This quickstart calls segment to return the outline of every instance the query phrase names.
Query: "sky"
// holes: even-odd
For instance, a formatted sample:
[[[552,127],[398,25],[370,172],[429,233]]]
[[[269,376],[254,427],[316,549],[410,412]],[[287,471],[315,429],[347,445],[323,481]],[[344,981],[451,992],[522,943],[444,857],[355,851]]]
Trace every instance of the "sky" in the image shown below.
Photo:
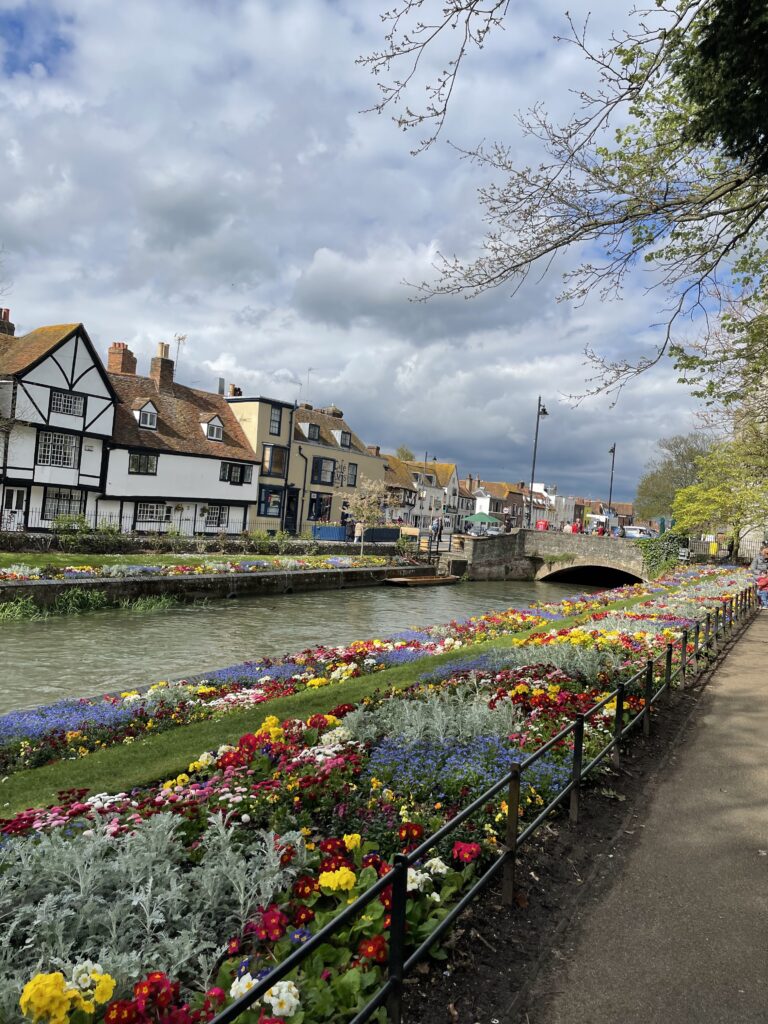
[[[46,324],[82,322],[103,357],[112,341],[127,341],[145,374],[159,343],[183,334],[176,379],[212,391],[221,377],[250,394],[340,407],[358,436],[388,452],[400,445],[491,480],[529,480],[538,395],[550,414],[541,422],[535,478],[569,494],[607,496],[612,444],[616,444],[614,498],[629,501],[659,438],[693,430],[695,407],[670,365],[659,366],[626,389],[616,405],[601,396],[575,405],[564,396],[581,392],[590,373],[581,351],[586,343],[605,353],[640,352],[653,343],[658,301],[641,276],[632,277],[620,301],[589,300],[578,308],[557,301],[563,271],[578,261],[574,252],[544,277],[531,278],[514,296],[503,287],[470,301],[454,296],[414,303],[411,283],[433,278],[437,253],[471,255],[485,233],[477,195],[486,173],[456,153],[483,140],[505,140],[521,158],[537,156],[516,126],[515,114],[539,101],[564,119],[576,107],[573,91],[593,80],[575,48],[552,40],[566,31],[565,0],[510,4],[505,29],[465,63],[441,139],[426,152],[411,156],[416,139],[400,131],[387,114],[364,113],[377,99],[376,80],[354,61],[384,43],[376,0],[0,0],[0,305],[9,307],[19,334]],[[621,23],[627,11],[621,0],[590,16],[590,35],[599,42]],[[567,4],[577,24],[589,14],[587,2]]]

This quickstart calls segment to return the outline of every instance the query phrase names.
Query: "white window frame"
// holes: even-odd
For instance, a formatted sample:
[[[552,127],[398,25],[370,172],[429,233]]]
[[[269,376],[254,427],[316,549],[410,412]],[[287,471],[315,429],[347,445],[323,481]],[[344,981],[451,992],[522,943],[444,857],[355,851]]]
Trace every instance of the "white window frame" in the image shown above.
[[[37,464],[63,468],[77,468],[79,464],[80,439],[77,435],[43,431],[38,434]]]
[[[85,410],[85,400],[84,396],[58,390],[52,390],[51,395],[50,408],[50,412],[58,414],[82,418]]]
[[[172,508],[164,502],[138,502],[136,506],[136,523],[165,523],[171,521]]]
[[[157,430],[157,413],[153,408],[145,407],[139,411],[139,428]]]
[[[225,505],[208,505],[205,517],[205,524],[206,528],[224,529],[228,526],[229,514],[229,506]]]
[[[213,440],[218,442],[223,441],[223,427],[220,422],[210,421],[206,424],[206,436],[209,440]]]

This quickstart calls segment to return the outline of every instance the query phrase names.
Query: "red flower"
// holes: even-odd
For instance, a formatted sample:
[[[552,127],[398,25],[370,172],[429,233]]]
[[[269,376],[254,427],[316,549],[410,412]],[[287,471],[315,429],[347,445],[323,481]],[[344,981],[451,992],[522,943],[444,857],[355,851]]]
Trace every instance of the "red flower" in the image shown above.
[[[377,935],[371,938],[361,940],[358,947],[358,952],[361,957],[379,963],[385,963],[387,959],[387,946],[383,935]]]
[[[229,939],[227,946],[228,955],[233,956],[237,955],[240,951],[240,939],[236,937]]]
[[[300,926],[310,923],[315,917],[315,912],[309,907],[303,904],[299,904],[293,911],[293,920],[295,924]]]
[[[456,841],[454,844],[452,854],[454,858],[464,863],[470,863],[477,859],[481,853],[481,846],[477,843],[467,843]]]
[[[326,838],[318,844],[319,849],[324,853],[345,855],[347,851],[343,840],[336,838]]]
[[[120,1000],[110,1004],[107,1009],[104,1019],[107,1024],[133,1024],[137,1021],[138,1011],[135,1002],[131,1000]]]
[[[262,920],[262,924],[266,930],[267,936],[271,941],[278,941],[285,934],[286,928],[289,922],[287,915],[280,911],[277,905],[273,904],[263,913]]]
[[[424,833],[424,829],[422,825],[411,822],[406,822],[399,827],[397,833],[399,839],[403,842],[412,842],[421,838]]]
[[[293,889],[293,894],[301,899],[307,899],[314,893],[319,890],[318,881],[310,876],[301,876],[294,882]]]

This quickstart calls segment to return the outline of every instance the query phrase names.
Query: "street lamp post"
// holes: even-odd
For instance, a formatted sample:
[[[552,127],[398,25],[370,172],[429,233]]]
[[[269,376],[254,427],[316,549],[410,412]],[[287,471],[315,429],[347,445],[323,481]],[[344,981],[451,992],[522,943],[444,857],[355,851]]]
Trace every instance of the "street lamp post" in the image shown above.
[[[528,528],[532,528],[533,524],[533,494],[539,427],[539,422],[541,418],[549,415],[546,409],[541,402],[541,396],[538,396],[537,405],[537,410],[534,440],[531,479],[529,499]]]
[[[610,479],[608,505],[608,530],[606,530],[606,535],[610,537],[610,519],[612,512],[612,492],[614,472],[616,448],[616,444],[615,441],[609,450],[608,450],[612,457]]]

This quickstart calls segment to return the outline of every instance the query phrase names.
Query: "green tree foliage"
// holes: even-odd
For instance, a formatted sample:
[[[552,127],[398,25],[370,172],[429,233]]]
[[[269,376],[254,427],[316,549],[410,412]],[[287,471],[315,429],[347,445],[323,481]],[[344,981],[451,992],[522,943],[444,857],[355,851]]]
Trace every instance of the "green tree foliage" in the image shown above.
[[[398,459],[406,462],[415,460],[415,454],[411,449],[404,445],[400,445],[396,450],[395,454]]]
[[[591,50],[584,33],[571,23],[571,39],[596,72],[596,86],[579,94],[581,105],[566,125],[557,124],[540,105],[520,119],[523,132],[540,140],[543,159],[530,167],[518,164],[514,140],[479,146],[466,154],[489,173],[490,182],[478,191],[488,230],[479,255],[466,261],[456,257],[438,257],[439,280],[418,284],[424,296],[449,293],[471,296],[505,284],[515,290],[532,270],[546,269],[556,256],[571,249],[588,255],[566,273],[562,298],[578,301],[594,292],[607,299],[619,294],[628,275],[640,265],[657,298],[656,309],[665,328],[654,351],[639,358],[606,358],[589,347],[585,350],[595,369],[586,391],[618,393],[629,380],[658,362],[669,350],[676,322],[693,316],[708,325],[721,305],[726,280],[740,298],[759,296],[768,289],[768,264],[763,257],[768,237],[768,179],[753,160],[740,157],[711,118],[712,140],[695,120],[698,108],[679,72],[691,61],[704,74],[706,51],[697,51],[726,0],[658,0],[647,9],[637,8],[633,28],[617,36],[601,49]],[[388,29],[383,49],[360,59],[379,77],[379,111],[402,100],[419,78],[420,68],[431,65],[424,52],[451,36],[453,54],[427,88],[424,108],[401,106],[400,127],[426,130],[419,148],[429,145],[441,131],[460,69],[468,53],[503,26],[515,34],[514,9],[500,0],[399,0],[381,17]],[[730,92],[729,102],[738,101],[739,92]],[[754,62],[765,56],[757,46]]]
[[[768,520],[768,480],[759,459],[755,458],[754,440],[739,437],[734,440],[720,442],[698,460],[699,481],[691,486],[681,489],[676,496],[672,507],[678,532],[707,532],[727,528],[731,533],[737,548],[740,535],[744,528],[764,523]]]
[[[762,174],[768,173],[768,63],[768,8],[764,0],[716,0],[707,4],[694,35],[695,44],[675,66],[685,93],[694,105],[687,132],[687,139],[710,148],[721,146],[730,157],[752,165]]]
[[[390,497],[386,485],[383,481],[377,481],[366,478],[362,478],[352,494],[347,490],[337,492],[347,504],[347,510],[356,523],[362,523],[365,529],[378,525],[384,521],[384,510]],[[360,550],[363,553],[364,538],[363,534]]]
[[[661,439],[658,443],[658,454],[639,481],[634,504],[636,514],[644,519],[670,515],[677,492],[696,483],[698,479],[697,460],[709,450],[712,444],[712,439],[700,431]]]

